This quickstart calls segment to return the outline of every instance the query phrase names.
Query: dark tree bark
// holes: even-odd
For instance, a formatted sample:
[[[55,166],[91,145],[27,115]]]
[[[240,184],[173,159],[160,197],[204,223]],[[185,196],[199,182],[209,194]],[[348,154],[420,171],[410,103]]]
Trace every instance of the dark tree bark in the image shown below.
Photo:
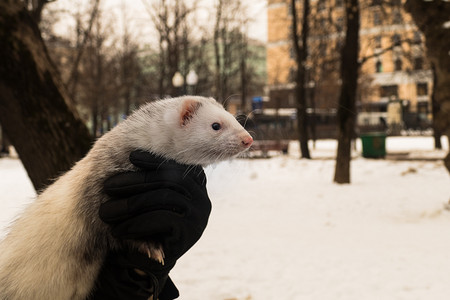
[[[410,12],[414,21],[424,35],[428,58],[435,67],[435,82],[436,86],[434,90],[433,96],[439,109],[434,116],[434,127],[443,134],[450,138],[450,58],[449,51],[450,31],[448,24],[450,13],[450,2],[439,0],[432,1],[414,0],[408,0],[405,4],[406,10]],[[450,152],[444,160],[447,169],[450,173]]]
[[[242,40],[240,48],[241,51],[240,56],[240,65],[241,97],[241,110],[243,114],[246,114],[247,112],[246,104],[247,92],[248,79],[247,72],[247,64],[246,60],[248,56],[247,41],[245,36],[242,36]]]
[[[45,5],[45,4],[49,2],[48,0],[24,0],[24,2],[28,7],[31,16],[36,23],[39,23],[41,19],[42,11]]]
[[[354,136],[355,121],[356,115],[356,98],[358,71],[359,36],[360,20],[358,0],[345,0],[346,18],[346,34],[341,55],[341,65],[340,69],[342,82],[339,99],[338,116],[338,145],[335,171],[334,182],[339,183],[350,183],[351,140]]]
[[[301,157],[309,159],[311,158],[308,146],[307,121],[306,104],[306,90],[305,86],[306,78],[306,72],[305,68],[307,56],[307,41],[309,33],[309,27],[308,20],[310,12],[310,4],[309,0],[303,0],[303,7],[302,29],[301,38],[301,46],[297,30],[297,25],[296,0],[291,0],[292,20],[292,31],[293,45],[296,57],[297,69],[295,79],[296,81],[295,94],[297,106],[297,117]]]
[[[440,106],[436,98],[437,89],[436,89],[438,85],[436,75],[436,68],[433,63],[432,65],[433,79],[433,88],[431,98],[432,107],[433,123],[432,125],[433,129],[433,135],[434,139],[435,149],[442,149],[441,136],[442,136],[441,131],[439,127],[435,117],[433,117],[438,115],[440,110]]]
[[[219,42],[220,34],[220,30],[222,15],[222,9],[223,7],[222,0],[219,0],[217,5],[216,12],[216,20],[214,30],[214,34],[213,38],[214,48],[215,70],[215,97],[218,101],[222,102],[222,87],[221,83],[222,81],[221,77],[222,69],[221,64],[220,47]]]
[[[21,2],[10,0],[0,1],[0,123],[13,144],[21,159],[36,190],[42,189],[63,172],[67,170],[89,150],[91,141],[87,128],[81,120],[73,107],[71,107],[58,74],[50,59],[36,23]]]

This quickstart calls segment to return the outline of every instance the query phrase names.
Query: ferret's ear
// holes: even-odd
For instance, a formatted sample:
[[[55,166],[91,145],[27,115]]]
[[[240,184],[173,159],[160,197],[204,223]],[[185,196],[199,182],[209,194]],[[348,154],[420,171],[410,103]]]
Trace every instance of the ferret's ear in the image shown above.
[[[182,126],[186,126],[193,117],[201,105],[201,103],[195,100],[191,99],[185,99],[187,100],[183,100],[182,107],[180,115],[180,125]]]

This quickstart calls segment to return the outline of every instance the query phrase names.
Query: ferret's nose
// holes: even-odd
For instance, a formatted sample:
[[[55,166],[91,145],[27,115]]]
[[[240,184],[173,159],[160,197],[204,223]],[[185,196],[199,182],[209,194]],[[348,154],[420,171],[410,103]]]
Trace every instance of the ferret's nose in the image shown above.
[[[249,135],[247,136],[242,139],[242,143],[244,147],[248,148],[252,145],[253,141],[253,138]]]

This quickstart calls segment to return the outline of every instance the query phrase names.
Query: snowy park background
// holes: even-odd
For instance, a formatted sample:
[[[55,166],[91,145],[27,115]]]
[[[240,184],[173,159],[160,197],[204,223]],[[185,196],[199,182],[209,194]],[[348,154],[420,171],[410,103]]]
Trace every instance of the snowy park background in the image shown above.
[[[374,299],[450,299],[450,211],[446,209],[450,196],[449,174],[440,160],[448,150],[448,143],[443,139],[444,151],[434,151],[432,137],[387,137],[388,159],[372,160],[362,158],[359,141],[351,164],[352,180],[351,185],[339,185],[332,183],[336,142],[331,140],[319,141],[312,152],[313,160],[299,160],[298,148],[293,143],[288,156],[277,155],[270,159],[238,159],[207,168],[209,194],[214,205],[209,224],[202,238],[177,264],[171,274],[181,293],[180,299],[244,300],[339,299],[351,300]],[[0,163],[0,238],[6,233],[8,224],[35,195],[33,188],[19,160],[12,158],[1,158]]]

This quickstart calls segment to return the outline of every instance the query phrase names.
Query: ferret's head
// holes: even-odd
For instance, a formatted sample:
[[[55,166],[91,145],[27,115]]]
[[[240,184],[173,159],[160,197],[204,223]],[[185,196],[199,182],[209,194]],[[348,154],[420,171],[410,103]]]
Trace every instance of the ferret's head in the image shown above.
[[[218,103],[214,99],[201,97],[187,96],[171,99],[177,101],[176,105],[176,109],[167,111],[164,117],[164,121],[172,130],[171,134],[173,139],[171,145],[172,149],[167,149],[170,157],[181,163],[206,165],[231,158],[248,149],[251,145],[253,140],[249,133],[241,126],[237,120]]]

